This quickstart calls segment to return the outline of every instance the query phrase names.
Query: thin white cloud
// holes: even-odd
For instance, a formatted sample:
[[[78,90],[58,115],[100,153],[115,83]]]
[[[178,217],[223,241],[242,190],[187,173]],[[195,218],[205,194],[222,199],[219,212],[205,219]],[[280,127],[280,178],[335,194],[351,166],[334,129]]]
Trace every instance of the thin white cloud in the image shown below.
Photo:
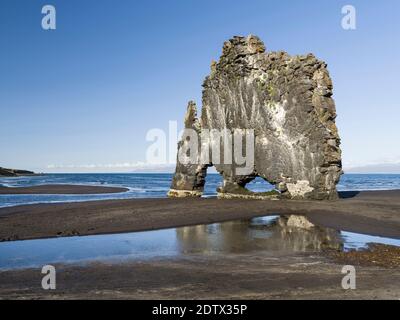
[[[367,167],[372,166],[393,165],[400,165],[400,156],[393,156],[391,157],[385,157],[376,159],[372,161],[364,162],[360,162],[346,161],[345,160],[343,164],[344,168],[349,170],[354,168]]]
[[[51,164],[47,165],[47,169],[53,171],[61,171],[65,170],[70,171],[83,171],[87,170],[92,171],[129,171],[133,172],[142,171],[152,171],[159,172],[163,170],[170,171],[175,168],[175,164],[154,164],[142,162],[120,162],[122,163],[100,164]]]

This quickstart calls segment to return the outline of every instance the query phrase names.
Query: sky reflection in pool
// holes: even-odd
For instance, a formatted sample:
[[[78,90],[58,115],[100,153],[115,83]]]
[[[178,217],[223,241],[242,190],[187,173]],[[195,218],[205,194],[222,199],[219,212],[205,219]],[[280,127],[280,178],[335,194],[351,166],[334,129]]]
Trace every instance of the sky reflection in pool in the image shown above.
[[[145,260],[155,258],[174,258],[196,254],[204,255],[233,254],[239,254],[253,252],[277,251],[282,252],[296,252],[319,251],[327,248],[339,250],[355,249],[365,247],[367,243],[372,242],[388,244],[400,246],[400,240],[376,237],[346,232],[342,232],[323,227],[305,228],[302,220],[290,218],[299,216],[282,217],[276,216],[268,216],[254,219],[161,230],[120,234],[46,239],[6,242],[0,243],[0,269],[9,269],[35,267],[41,267],[46,264],[65,263],[82,263],[96,261],[103,261],[114,262],[136,260]],[[293,224],[293,220],[300,223],[300,227]]]

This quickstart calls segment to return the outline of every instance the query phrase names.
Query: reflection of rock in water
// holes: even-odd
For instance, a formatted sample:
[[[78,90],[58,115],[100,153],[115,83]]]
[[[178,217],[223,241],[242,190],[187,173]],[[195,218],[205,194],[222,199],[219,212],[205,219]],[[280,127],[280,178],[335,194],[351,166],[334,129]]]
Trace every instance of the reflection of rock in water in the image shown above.
[[[271,251],[293,251],[297,252],[312,251],[317,251],[328,248],[338,250],[343,249],[343,243],[339,231],[314,225],[302,216],[291,215],[274,218],[269,217],[247,220],[228,222],[217,224],[178,228],[177,231],[177,239],[181,253],[211,253],[215,252],[236,253],[242,253],[256,250]]]
[[[278,219],[278,224],[281,230],[280,230],[282,241],[290,248],[292,248],[296,251],[305,251],[309,250],[318,251],[324,249],[328,249],[343,250],[343,241],[338,230],[316,226],[309,221],[305,216],[292,215],[290,216],[283,216]]]
[[[193,252],[200,253],[206,253],[216,251],[221,252],[231,252],[242,251],[243,245],[247,242],[246,235],[248,231],[248,223],[243,223],[243,221],[236,221],[232,222],[226,222],[218,224],[206,225],[202,225],[191,227],[177,228],[177,237],[182,253],[189,253]]]

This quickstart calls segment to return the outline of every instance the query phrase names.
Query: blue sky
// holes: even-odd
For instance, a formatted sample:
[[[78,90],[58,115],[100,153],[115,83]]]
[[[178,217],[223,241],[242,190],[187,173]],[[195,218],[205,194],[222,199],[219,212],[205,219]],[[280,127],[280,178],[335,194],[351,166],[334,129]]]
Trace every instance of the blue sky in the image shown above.
[[[2,0],[0,4],[0,37],[2,44],[0,54],[0,166],[30,169],[37,171],[52,171],[47,166],[51,164],[71,166],[66,171],[90,171],[79,166],[90,164],[111,164],[144,162],[146,149],[150,143],[145,140],[147,130],[154,128],[168,129],[168,120],[182,121],[188,99],[194,99],[200,105],[203,78],[209,73],[210,61],[218,59],[224,41],[235,35],[257,34],[265,43],[268,50],[284,50],[292,54],[303,54],[311,52],[327,62],[334,82],[334,95],[338,115],[337,122],[342,140],[343,159],[346,166],[354,166],[383,162],[400,162],[400,110],[397,96],[400,71],[400,4],[399,0],[369,1],[319,1],[315,0],[253,1],[200,1],[62,0]],[[55,5],[57,12],[57,30],[46,31],[41,28],[41,7],[46,4]],[[341,28],[341,7],[351,3],[357,10],[357,30],[347,31]],[[109,167],[106,171],[122,171],[122,169]]]

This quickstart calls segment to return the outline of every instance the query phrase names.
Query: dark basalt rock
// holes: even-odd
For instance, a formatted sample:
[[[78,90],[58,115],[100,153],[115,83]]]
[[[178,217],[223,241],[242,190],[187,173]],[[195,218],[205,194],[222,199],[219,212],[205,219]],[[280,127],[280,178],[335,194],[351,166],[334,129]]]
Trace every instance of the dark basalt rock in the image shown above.
[[[203,129],[254,129],[255,136],[254,169],[249,175],[235,175],[236,164],[217,164],[209,163],[184,165],[178,162],[169,195],[173,197],[186,196],[201,196],[204,187],[207,168],[214,165],[225,181],[218,191],[220,197],[230,198],[235,197],[260,198],[260,196],[242,191],[246,184],[258,176],[275,185],[281,196],[293,199],[337,199],[336,185],[342,173],[340,140],[335,122],[336,114],[332,92],[333,86],[325,63],[319,60],[312,54],[295,56],[291,56],[284,52],[266,52],[265,46],[257,36],[245,37],[235,37],[225,43],[219,62],[213,62],[211,66],[211,74],[204,80],[201,119],[197,119],[195,102],[190,102],[185,120],[185,127],[194,129],[200,134]],[[187,141],[179,142],[178,148],[182,148]]]
[[[35,173],[30,171],[25,170],[9,169],[4,168],[0,167],[0,176],[4,176],[11,177],[27,175],[32,175]]]

